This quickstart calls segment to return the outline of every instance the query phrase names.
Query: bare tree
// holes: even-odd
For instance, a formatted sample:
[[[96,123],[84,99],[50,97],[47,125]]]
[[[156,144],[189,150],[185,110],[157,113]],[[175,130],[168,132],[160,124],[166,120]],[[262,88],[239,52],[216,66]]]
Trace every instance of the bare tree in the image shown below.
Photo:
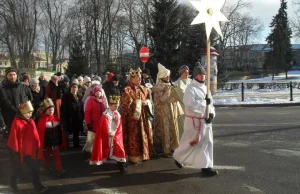
[[[293,37],[297,39],[300,39],[300,0],[294,0],[292,1],[293,9],[293,13],[294,11],[292,18],[290,20],[291,27],[293,31]]]
[[[67,16],[67,1],[65,0],[40,0],[39,2],[42,10],[43,12],[43,22],[44,28],[49,32],[45,34],[49,36],[49,37],[46,43],[51,53],[51,62],[53,65],[53,70],[56,70],[56,66],[61,60],[59,53],[61,53],[63,49],[63,45],[62,42],[63,40],[66,23],[68,19]]]
[[[37,0],[0,0],[0,10],[1,16],[4,20],[7,26],[9,26],[11,30],[8,32],[15,38],[17,46],[18,53],[20,60],[19,67],[23,67],[28,68],[32,67],[32,50],[35,46],[37,34],[37,22],[40,14],[37,5]]]

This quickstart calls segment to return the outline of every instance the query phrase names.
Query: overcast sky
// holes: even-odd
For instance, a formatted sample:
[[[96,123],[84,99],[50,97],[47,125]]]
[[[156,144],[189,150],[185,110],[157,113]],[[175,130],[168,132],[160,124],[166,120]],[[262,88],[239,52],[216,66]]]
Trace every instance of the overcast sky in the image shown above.
[[[252,9],[250,10],[246,10],[244,11],[251,12],[251,16],[260,18],[261,21],[264,25],[264,29],[261,35],[261,36],[262,37],[255,42],[265,43],[265,39],[268,35],[270,32],[269,24],[270,24],[272,19],[277,13],[280,6],[280,0],[251,0],[252,4]],[[292,2],[292,0],[288,0],[288,17],[291,17],[293,13]],[[189,0],[179,0],[179,2],[184,3],[189,3]],[[238,0],[228,0],[226,1],[231,3],[229,4],[232,4]],[[299,41],[292,40],[292,43],[298,43]]]

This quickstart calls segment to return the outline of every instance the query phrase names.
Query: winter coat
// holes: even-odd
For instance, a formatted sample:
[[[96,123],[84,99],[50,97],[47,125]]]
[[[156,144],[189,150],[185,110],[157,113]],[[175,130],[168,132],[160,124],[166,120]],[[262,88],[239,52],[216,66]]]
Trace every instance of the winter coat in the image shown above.
[[[114,95],[119,94],[120,96],[120,85],[115,86],[113,83],[114,82],[109,82],[108,84],[108,88],[107,86],[106,90],[104,90],[107,97],[109,98],[110,95]]]
[[[48,84],[48,81],[44,80],[42,80],[39,78],[40,93],[41,93],[43,99],[45,99],[46,93],[46,88]]]
[[[28,101],[32,101],[32,95],[29,87],[26,85],[19,82],[12,84],[5,78],[0,84],[0,110],[1,108],[0,115],[0,120],[4,121],[6,123],[0,122],[1,127],[6,127],[4,126],[10,127],[16,115],[18,109],[18,105],[24,103]]]
[[[99,123],[100,117],[101,117],[103,113],[106,109],[105,105],[102,99],[96,99],[96,97],[95,96],[91,96],[88,100],[85,108],[84,117],[85,117],[85,121],[87,125],[92,124],[92,131],[96,132],[96,124]]]
[[[78,130],[80,131],[83,130],[83,116],[82,103],[79,98],[77,94],[76,95],[76,99],[74,96],[71,92],[69,92],[64,96],[62,104],[61,120],[65,123],[64,129],[71,133]]]
[[[33,116],[35,116],[36,111],[37,111],[40,106],[40,105],[44,98],[43,99],[43,95],[41,91],[41,90],[38,92],[31,90],[32,96],[33,97],[32,104],[34,109]]]

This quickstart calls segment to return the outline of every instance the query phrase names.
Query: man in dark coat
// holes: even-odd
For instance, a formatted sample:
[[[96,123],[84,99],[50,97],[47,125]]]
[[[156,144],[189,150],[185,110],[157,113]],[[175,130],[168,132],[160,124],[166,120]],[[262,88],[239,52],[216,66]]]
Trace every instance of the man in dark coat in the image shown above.
[[[151,79],[150,70],[148,69],[144,69],[142,72],[142,76],[141,85],[146,86],[147,83],[152,85],[153,87],[155,84],[152,78]]]
[[[6,76],[3,80],[0,85],[0,127],[3,129],[5,138],[7,138],[11,127],[11,125],[18,109],[18,105],[25,103],[28,101],[32,101],[32,95],[30,89],[27,85],[23,84],[20,83],[17,78],[17,70],[14,68],[10,67],[6,69]]]
[[[44,73],[41,73],[39,79],[40,92],[44,100],[45,98],[46,92],[46,88],[48,84],[48,81],[45,80],[45,76]]]
[[[61,119],[62,119],[65,126],[64,127],[64,132],[68,132],[69,134],[73,133],[73,147],[76,148],[80,148],[79,136],[79,132],[83,130],[83,115],[82,104],[77,93],[78,91],[78,86],[76,83],[72,83],[70,87],[70,91],[63,97],[62,110],[62,115]],[[66,137],[67,136],[69,135],[65,133]]]

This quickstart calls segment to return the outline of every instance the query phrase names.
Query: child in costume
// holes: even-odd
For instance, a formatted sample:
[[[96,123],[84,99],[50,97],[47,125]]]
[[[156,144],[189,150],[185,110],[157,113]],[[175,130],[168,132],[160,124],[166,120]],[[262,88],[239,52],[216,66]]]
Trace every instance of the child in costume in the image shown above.
[[[32,181],[36,193],[43,193],[48,189],[42,185],[40,179],[38,172],[37,166],[37,157],[40,146],[40,141],[39,137],[34,120],[31,118],[33,110],[34,110],[32,105],[30,101],[27,102],[18,106],[18,111],[16,117],[15,117],[11,127],[11,131],[9,135],[7,146],[11,151],[12,165],[12,174],[11,179],[10,186],[14,192],[18,192],[17,182],[17,178],[21,169],[21,163],[25,162],[29,169],[31,173]]]
[[[44,168],[49,169],[49,159],[51,154],[54,158],[55,165],[57,172],[58,176],[61,176],[65,171],[62,167],[59,151],[59,148],[61,148],[63,144],[63,138],[61,126],[59,120],[54,114],[54,105],[53,101],[49,98],[43,101],[43,111],[41,114],[38,124],[37,128],[41,143],[41,147],[39,153],[39,159],[42,159],[44,164]]]
[[[110,159],[116,160],[121,174],[127,174],[126,159],[124,147],[123,142],[123,137],[121,116],[117,110],[119,105],[120,99],[120,95],[116,93],[110,96],[109,97],[109,109],[106,110],[101,117],[99,123],[95,126],[97,126],[96,134],[90,161],[90,165],[100,165],[104,162]]]

